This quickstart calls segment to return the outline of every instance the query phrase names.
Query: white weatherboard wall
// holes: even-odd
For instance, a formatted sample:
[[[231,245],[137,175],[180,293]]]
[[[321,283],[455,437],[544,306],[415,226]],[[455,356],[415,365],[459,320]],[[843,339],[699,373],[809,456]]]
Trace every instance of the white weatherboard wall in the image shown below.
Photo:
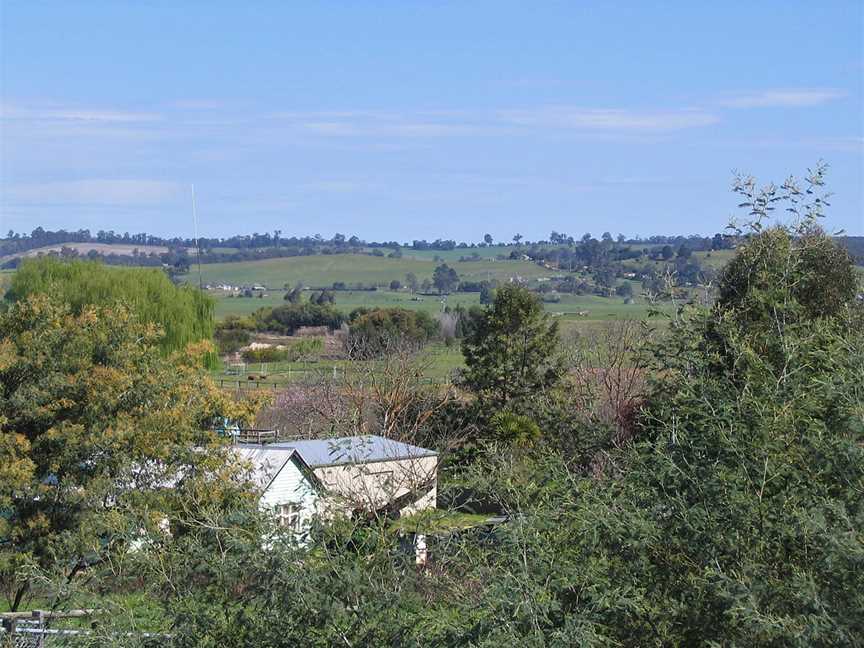
[[[260,489],[259,507],[264,512],[275,513],[278,506],[292,504],[300,507],[300,527],[307,527],[316,511],[319,494],[310,477],[304,471],[302,462],[293,449],[271,448],[264,446],[244,446],[235,448],[238,458],[252,470],[250,476]]]
[[[301,527],[307,528],[316,510],[318,495],[314,487],[300,469],[295,460],[289,459],[274,478],[262,494],[259,504],[262,510],[272,513],[278,505],[291,504],[296,504],[300,506]]]

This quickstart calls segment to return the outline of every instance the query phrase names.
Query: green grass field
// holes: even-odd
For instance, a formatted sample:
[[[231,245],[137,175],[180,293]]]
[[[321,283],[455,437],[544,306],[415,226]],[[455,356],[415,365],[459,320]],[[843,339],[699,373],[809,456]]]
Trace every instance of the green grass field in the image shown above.
[[[437,257],[448,263],[458,262],[461,257],[469,257],[475,252],[483,259],[490,259],[494,260],[499,255],[509,256],[514,248],[501,245],[495,245],[489,247],[479,248],[459,248],[445,251],[437,250],[415,250],[409,247],[404,247],[400,248],[403,257],[429,261],[433,261]]]
[[[397,307],[427,312],[431,314],[441,312],[445,303],[448,307],[479,305],[479,293],[454,293],[443,298],[433,295],[412,295],[407,291],[378,290],[374,291],[338,291],[334,292],[336,308],[346,313],[358,307]],[[591,295],[562,295],[560,302],[544,304],[545,309],[556,316],[587,321],[618,319],[643,319],[647,317],[650,306],[646,301],[637,298],[632,304],[626,304],[623,299],[616,297],[607,298]],[[284,290],[268,291],[263,298],[230,297],[217,291],[212,294],[216,299],[216,317],[221,320],[228,315],[248,315],[260,308],[284,305]]]
[[[693,256],[697,258],[703,267],[710,267],[716,270],[720,269],[728,263],[732,259],[735,254],[735,250],[715,250],[708,252],[694,252]]]
[[[365,255],[346,255],[320,255],[231,263],[203,264],[201,268],[203,282],[211,284],[226,283],[233,285],[245,285],[260,284],[270,289],[282,288],[286,284],[292,285],[299,282],[311,287],[329,287],[335,282],[343,282],[347,284],[386,285],[393,280],[405,281],[406,274],[413,273],[420,281],[431,278],[437,263],[431,258],[427,259],[407,258],[395,259]],[[531,262],[482,260],[475,262],[453,262],[453,266],[462,280],[493,280],[505,281],[517,276],[527,279],[549,276],[555,273]],[[190,282],[198,282],[197,268],[193,267],[183,279]]]

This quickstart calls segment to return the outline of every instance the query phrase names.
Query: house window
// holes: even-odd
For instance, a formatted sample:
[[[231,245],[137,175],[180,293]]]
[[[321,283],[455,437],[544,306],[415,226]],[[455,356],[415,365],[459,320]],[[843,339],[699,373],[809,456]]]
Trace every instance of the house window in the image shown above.
[[[301,508],[300,504],[290,503],[276,506],[276,514],[279,526],[283,527],[295,532],[300,532],[300,518]]]
[[[370,472],[370,474],[375,480],[378,485],[382,487],[392,484],[393,480],[393,470],[388,471]]]

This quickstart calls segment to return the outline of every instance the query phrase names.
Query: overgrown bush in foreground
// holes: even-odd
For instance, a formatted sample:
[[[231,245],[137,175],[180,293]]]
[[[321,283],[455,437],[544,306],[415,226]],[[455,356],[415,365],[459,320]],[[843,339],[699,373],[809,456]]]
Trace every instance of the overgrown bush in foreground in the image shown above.
[[[215,479],[229,473],[216,450],[219,444],[211,429],[225,418],[249,421],[255,409],[255,401],[235,402],[213,384],[200,364],[200,347],[164,357],[158,352],[159,332],[151,325],[142,324],[127,307],[83,306],[78,313],[42,294],[15,301],[0,317],[0,575],[0,590],[11,610],[23,608],[33,596],[44,607],[61,607],[78,590],[98,591],[104,572],[120,569],[141,529],[160,537],[159,522],[167,517],[175,534],[176,513],[187,508],[194,493],[217,500],[234,488],[230,480]]]

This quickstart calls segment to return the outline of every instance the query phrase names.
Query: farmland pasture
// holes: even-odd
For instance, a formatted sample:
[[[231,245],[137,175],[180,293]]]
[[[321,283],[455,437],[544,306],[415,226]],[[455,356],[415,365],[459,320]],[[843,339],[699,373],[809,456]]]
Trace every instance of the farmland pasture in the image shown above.
[[[735,255],[735,250],[723,249],[725,250],[715,250],[708,252],[694,252],[693,256],[697,258],[703,267],[710,267],[716,270],[722,269]]]
[[[433,259],[399,258],[378,257],[364,254],[341,254],[291,257],[244,262],[205,264],[201,266],[202,282],[212,284],[227,283],[233,285],[264,284],[268,289],[281,288],[286,284],[292,285],[298,282],[311,287],[329,287],[335,282],[343,282],[347,284],[386,285],[395,279],[404,283],[407,272],[415,274],[419,281],[431,278],[437,264]],[[527,279],[553,275],[553,272],[534,263],[521,261],[487,261],[461,262],[455,261],[451,264],[463,280],[494,280],[505,281],[517,276]],[[196,283],[198,279],[197,267],[193,267],[182,279]]]
[[[457,248],[450,250],[416,250],[410,247],[404,247],[400,248],[403,257],[421,260],[433,261],[437,257],[448,264],[458,262],[461,257],[470,257],[473,253],[477,253],[482,259],[491,260],[495,259],[500,255],[509,256],[514,249],[512,246],[496,245],[492,246],[469,248]]]
[[[479,304],[479,293],[452,293],[445,298],[434,295],[413,295],[406,291],[377,290],[373,291],[334,291],[335,307],[346,314],[356,308],[395,307],[425,311],[431,314],[441,312],[445,304],[451,308],[457,305],[468,307]],[[619,297],[603,297],[592,295],[577,295],[561,294],[559,302],[544,304],[545,309],[554,316],[581,321],[598,321],[616,319],[643,319],[647,317],[650,306],[645,300],[637,299],[629,304]],[[268,291],[263,298],[230,296],[217,291],[210,293],[217,299],[215,313],[218,320],[230,315],[248,315],[260,308],[284,305],[284,290]]]

